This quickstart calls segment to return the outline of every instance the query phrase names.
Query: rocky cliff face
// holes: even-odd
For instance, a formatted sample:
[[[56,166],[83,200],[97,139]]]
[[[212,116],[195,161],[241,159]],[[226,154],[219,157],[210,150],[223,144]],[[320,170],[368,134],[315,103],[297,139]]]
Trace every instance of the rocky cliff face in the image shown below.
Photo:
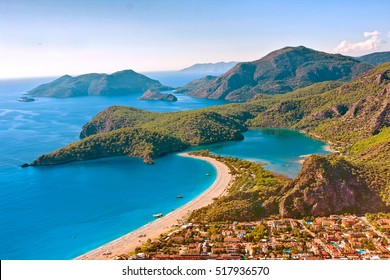
[[[245,101],[249,100],[259,93],[266,94],[286,93],[318,82],[329,81],[347,81],[369,70],[372,66],[349,57],[321,52],[310,49],[301,46],[299,47],[287,47],[273,52],[257,61],[242,63],[237,65],[229,71],[207,84],[191,92],[190,95],[203,98],[218,99],[223,99],[235,101]]]
[[[359,213],[385,211],[390,210],[382,200],[377,192],[369,186],[368,178],[365,177],[363,170],[342,158],[334,155],[329,156],[325,156],[312,155],[306,159],[298,176],[281,190],[282,198],[279,205],[279,211],[282,216],[287,217],[295,217],[312,215],[315,216],[324,216],[337,213]]]

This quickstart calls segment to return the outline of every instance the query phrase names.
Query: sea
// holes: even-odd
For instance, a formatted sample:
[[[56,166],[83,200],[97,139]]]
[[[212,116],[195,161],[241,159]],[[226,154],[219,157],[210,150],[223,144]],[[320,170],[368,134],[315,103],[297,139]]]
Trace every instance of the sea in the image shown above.
[[[226,101],[199,99],[177,94],[178,102],[137,100],[143,93],[117,97],[92,96],[59,99],[39,97],[35,102],[19,102],[18,99],[31,89],[56,77],[43,78],[0,80],[0,260],[29,260],[72,259],[117,238],[154,220],[153,214],[160,213],[166,214],[190,201],[207,189],[216,179],[216,169],[207,162],[172,154],[156,159],[154,165],[146,165],[140,159],[125,157],[107,158],[55,166],[20,168],[21,164],[31,162],[41,154],[50,152],[79,139],[79,134],[84,124],[100,111],[111,105],[126,105],[157,112],[173,112],[226,104]],[[226,156],[234,156],[264,164],[265,168],[294,178],[299,171],[302,158],[310,154],[326,154],[325,143],[312,139],[297,131],[282,129],[253,129],[244,133],[245,139],[198,147]],[[177,87],[204,75],[173,72],[146,73],[166,85]]]

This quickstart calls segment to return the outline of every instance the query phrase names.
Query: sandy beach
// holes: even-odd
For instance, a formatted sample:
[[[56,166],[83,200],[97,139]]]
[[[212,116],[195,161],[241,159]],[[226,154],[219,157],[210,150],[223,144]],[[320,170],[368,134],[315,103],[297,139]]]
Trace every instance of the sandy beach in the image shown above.
[[[338,153],[338,151],[330,146],[331,145],[326,145],[324,149],[325,150],[331,153]]]
[[[173,224],[177,224],[179,220],[194,210],[205,206],[211,203],[214,200],[212,199],[223,195],[232,179],[232,176],[229,172],[229,168],[224,164],[212,158],[196,156],[193,156],[186,153],[182,153],[181,156],[192,157],[206,161],[214,165],[217,170],[217,177],[213,184],[203,193],[188,203],[164,216],[150,223],[117,239],[78,257],[75,259],[82,260],[105,260],[112,259],[119,255],[128,253],[140,245],[149,238],[151,239],[159,237],[163,233],[169,231]]]

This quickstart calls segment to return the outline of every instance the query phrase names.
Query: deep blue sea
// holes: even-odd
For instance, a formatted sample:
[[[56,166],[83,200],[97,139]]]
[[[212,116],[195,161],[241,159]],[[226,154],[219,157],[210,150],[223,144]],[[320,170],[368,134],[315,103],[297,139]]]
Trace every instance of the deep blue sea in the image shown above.
[[[215,179],[216,173],[213,166],[205,162],[172,154],[156,160],[154,165],[146,165],[139,159],[121,157],[74,163],[56,166],[23,169],[19,167],[22,163],[33,161],[36,157],[77,140],[82,126],[101,110],[111,105],[127,105],[153,111],[166,112],[194,109],[222,104],[226,102],[198,99],[177,94],[178,102],[146,101],[136,99],[142,94],[123,97],[83,97],[62,99],[48,98],[38,98],[36,102],[28,103],[18,102],[17,99],[28,90],[53,78],[29,79],[0,81],[0,259],[71,259],[125,234],[153,220],[152,214],[161,212],[166,213],[191,200],[210,186]],[[299,162],[300,156],[313,153],[325,153],[323,143],[309,138],[295,131],[272,129],[265,130],[251,130],[245,133],[245,140],[206,146],[213,152],[225,155],[231,155],[265,163],[267,168],[292,177],[296,175],[300,166]],[[150,77],[158,79],[164,84],[176,87],[184,84],[200,76],[167,73],[149,73]],[[183,195],[184,199],[177,199],[176,195]],[[212,176],[204,176],[207,172]]]

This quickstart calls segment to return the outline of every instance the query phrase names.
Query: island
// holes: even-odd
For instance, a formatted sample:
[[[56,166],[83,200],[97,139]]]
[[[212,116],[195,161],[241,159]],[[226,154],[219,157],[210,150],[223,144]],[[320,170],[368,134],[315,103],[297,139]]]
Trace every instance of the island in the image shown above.
[[[171,87],[162,85],[159,81],[151,79],[146,76],[131,70],[124,70],[110,74],[102,74],[92,73],[73,77],[69,75],[65,75],[49,83],[41,85],[29,91],[28,95],[32,96],[55,97],[59,98],[83,96],[89,96],[104,95],[108,96],[115,95],[124,95],[144,92],[150,89],[157,90],[171,90]]]
[[[155,89],[151,89],[149,90],[148,90],[138,99],[143,100],[153,100],[172,101],[176,101],[178,100],[177,97],[172,94],[162,93],[159,91]]]

